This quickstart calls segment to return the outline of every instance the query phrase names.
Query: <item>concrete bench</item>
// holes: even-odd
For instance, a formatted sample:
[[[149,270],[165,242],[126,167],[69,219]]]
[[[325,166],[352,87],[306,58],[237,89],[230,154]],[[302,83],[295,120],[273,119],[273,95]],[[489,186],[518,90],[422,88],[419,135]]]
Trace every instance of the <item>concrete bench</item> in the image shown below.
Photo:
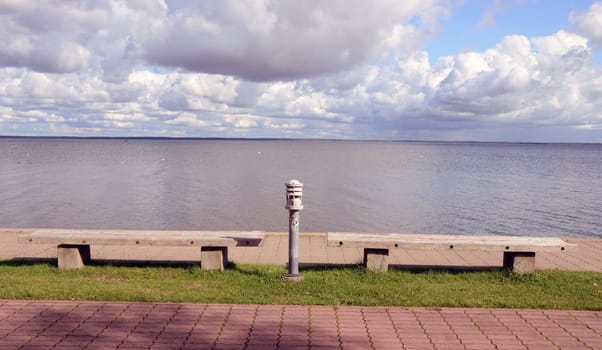
[[[91,260],[90,245],[135,246],[200,246],[201,254],[201,269],[206,270],[223,270],[228,261],[228,247],[242,246],[247,247],[258,247],[263,241],[264,233],[259,231],[244,232],[238,231],[163,231],[141,230],[89,230],[67,229],[39,229],[27,234],[18,235],[18,243],[47,244],[57,244],[57,250],[58,268],[73,269],[84,267]]]
[[[503,252],[503,267],[522,273],[534,270],[536,253],[543,251],[561,252],[572,245],[559,238],[537,237],[493,236],[447,235],[399,234],[373,234],[328,232],[328,247],[355,247],[364,249],[364,265],[371,270],[383,272],[388,271],[388,258],[390,249],[410,249],[447,250],[451,249],[458,250],[483,250],[493,252]]]

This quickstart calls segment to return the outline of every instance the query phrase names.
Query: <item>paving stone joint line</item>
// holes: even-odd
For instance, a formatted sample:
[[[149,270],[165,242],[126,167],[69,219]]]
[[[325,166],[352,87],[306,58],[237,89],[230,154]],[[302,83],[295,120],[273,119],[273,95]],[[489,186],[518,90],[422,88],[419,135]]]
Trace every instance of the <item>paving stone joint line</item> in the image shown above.
[[[552,339],[547,335],[543,333],[543,332],[540,328],[533,324],[533,322],[528,320],[522,313],[518,313],[519,316],[532,328],[539,334],[545,338],[548,342],[555,346],[557,346],[556,345]]]
[[[385,311],[390,322],[392,326],[396,336],[403,350],[407,350],[402,338],[401,335],[399,328],[396,324],[391,314],[390,308],[386,308]]]
[[[343,350],[343,342],[341,334],[340,321],[339,308],[335,306],[333,309],[334,313],[336,330],[337,334],[337,338],[339,345],[340,350]]]
[[[233,307],[234,306],[230,305],[219,330],[217,335],[211,348],[211,350],[215,349],[217,346],[223,333],[225,328],[226,328],[228,321],[232,313]]]
[[[165,322],[164,323],[161,329],[152,341],[151,346],[154,345],[161,336],[165,331],[165,330],[173,319],[175,318],[178,312],[182,309],[182,305],[179,305],[177,309],[172,314],[170,318]]]
[[[602,312],[598,311],[425,308],[318,306],[268,305],[225,305],[174,303],[64,302],[60,301],[0,301],[0,349],[91,349],[197,349],[201,348],[226,349],[338,349],[426,349],[602,349]],[[200,338],[192,338],[196,333]]]
[[[495,348],[495,345],[493,341],[489,335],[483,330],[479,323],[475,321],[475,320],[470,314],[466,309],[464,313],[466,315],[468,319],[472,322],[475,327]],[[465,348],[466,348],[466,344],[458,337],[458,338]]]
[[[437,350],[436,344],[435,343],[431,336],[427,331],[426,327],[422,321],[419,317],[417,312],[414,310],[412,310],[412,314],[413,313],[416,320],[422,329],[424,334],[429,341],[433,349]]]
[[[570,330],[564,327],[554,319],[544,312],[543,313],[547,319],[558,326],[560,328],[566,333],[570,335],[572,337],[578,342],[582,344],[590,349],[593,349],[590,347],[579,339],[579,337],[575,336]]]
[[[113,319],[105,323],[104,324],[103,328],[99,331],[94,339],[83,347],[86,349],[96,341],[104,332],[118,317],[124,313],[127,308],[127,306],[123,308],[122,308],[121,312],[113,317]],[[103,304],[99,309],[97,312],[101,311],[109,304]]]
[[[311,349],[312,345],[312,340],[313,342],[312,335],[312,308],[311,304],[308,308],[307,315],[307,322],[308,344],[308,348]]]
[[[370,331],[366,317],[364,308],[361,308],[360,311],[362,319],[365,329],[371,349],[376,350],[375,346],[374,345],[374,340]]]
[[[492,316],[512,335],[526,348],[527,348],[527,346],[523,340],[502,320],[492,311],[491,312]],[[513,314],[519,317],[520,317],[516,312]]]
[[[283,306],[280,310],[280,316],[278,326],[278,332],[277,336],[276,345],[275,344],[276,349],[280,349],[280,343],[281,345],[283,327],[285,315],[285,307]]]
[[[441,311],[439,308],[437,311],[437,313],[446,325],[450,331],[462,346],[463,345],[464,349],[465,347],[462,342],[462,341],[459,336],[445,316]]]
[[[198,325],[201,320],[204,316],[209,306],[207,303],[199,313],[190,329],[190,330],[186,338],[184,339],[180,348],[183,348],[188,342],[194,331],[194,330]]]
[[[157,305],[158,304],[153,304],[149,310],[141,317],[136,325],[132,328],[130,330],[128,334],[117,347],[118,349],[122,347],[128,339],[135,331],[138,327],[148,316]]]
[[[250,325],[244,345],[243,350],[246,350],[249,346],[249,344],[251,340],[252,334],[254,330],[255,324],[259,310],[259,306],[256,306],[254,310],[252,319],[251,320],[251,325]]]
[[[42,332],[43,332],[50,328],[56,324],[57,324],[63,319],[69,315],[69,313],[77,309],[80,304],[76,304],[68,311],[63,313],[55,322],[51,323],[48,327],[44,328]],[[55,347],[62,342],[62,338],[61,340],[54,344],[53,347]],[[29,321],[26,321],[20,326],[16,328],[15,327],[15,331],[26,323]],[[26,343],[30,343],[35,337],[33,337]],[[51,309],[49,305],[45,310]]]

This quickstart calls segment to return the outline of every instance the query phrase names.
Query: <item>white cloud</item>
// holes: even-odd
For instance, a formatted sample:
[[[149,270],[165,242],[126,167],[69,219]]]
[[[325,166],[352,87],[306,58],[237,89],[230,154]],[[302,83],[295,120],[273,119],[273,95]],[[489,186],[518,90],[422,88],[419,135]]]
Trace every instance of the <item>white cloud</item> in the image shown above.
[[[330,1],[256,1],[252,2],[229,0],[216,2],[203,2],[195,8],[177,11],[159,21],[142,41],[142,57],[151,63],[187,69],[193,71],[239,76],[245,79],[262,81],[280,79],[294,79],[345,70],[377,58],[387,49],[398,49],[403,46],[412,50],[422,33],[418,28],[407,29],[403,23],[415,16],[422,16],[429,25],[434,25],[436,18],[445,14],[445,9],[434,0],[408,1],[379,0],[367,2],[362,0]]]
[[[93,72],[108,82],[123,82],[137,64],[144,62],[199,72],[215,73],[255,80],[292,79],[342,71],[377,58],[388,49],[412,51],[448,10],[437,0],[414,0],[401,3],[392,0],[362,1],[252,1],[233,0],[195,4],[182,2],[144,1],[100,1],[71,3],[55,0],[38,2],[26,0],[17,2],[3,2],[0,7],[0,67],[23,67],[34,71],[56,73]],[[175,107],[182,107],[175,93],[165,97],[163,103]],[[423,26],[406,25],[406,21],[417,16],[421,17]],[[113,97],[129,98],[123,91],[111,90]],[[238,102],[249,104],[242,96]]]
[[[598,5],[570,18],[579,35],[564,29],[547,36],[532,38],[521,35],[510,35],[483,52],[470,51],[433,59],[419,47],[446,12],[439,1],[371,2],[224,1],[207,3],[108,0],[70,4],[59,1],[37,2],[0,2],[0,44],[7,45],[0,53],[0,133],[69,135],[212,136],[374,138],[477,138],[511,139],[517,130],[531,130],[551,126],[594,133],[602,128],[602,71],[592,58],[597,28],[589,24],[598,12]]]
[[[575,12],[571,13],[569,19],[571,24],[583,35],[589,39],[598,46],[602,46],[602,2],[594,2],[586,12]]]
[[[474,53],[481,64],[479,74],[465,73],[463,69],[453,69],[449,76],[456,74],[465,80],[453,89],[445,89],[445,80],[437,89],[440,98],[445,90],[448,94],[438,101],[441,110],[469,113],[473,121],[502,121],[510,119],[514,122],[535,125],[545,125],[559,122],[568,125],[579,127],[585,120],[592,119],[602,122],[600,116],[588,106],[595,104],[602,106],[599,100],[590,99],[590,90],[599,91],[600,87],[599,82],[592,84],[584,84],[591,77],[599,77],[602,72],[593,62],[591,51],[587,47],[583,38],[561,31],[551,36],[531,39],[535,49],[529,50],[528,40],[524,38],[512,37],[507,38],[493,50],[489,50],[484,53]]]
[[[295,129],[299,130],[304,128],[306,124],[299,122],[286,122],[276,121],[272,119],[268,119],[263,122],[263,126],[266,128],[271,129]]]
[[[22,112],[21,115],[24,118],[28,119],[35,118],[36,120],[53,123],[56,122],[64,122],[65,119],[61,116],[59,116],[53,113],[49,113],[44,111],[35,110],[31,110],[31,111]]]
[[[582,50],[589,50],[587,43],[587,39],[575,34],[561,30],[555,34],[550,36],[533,38],[532,41],[538,49],[538,53],[557,56],[563,56],[573,51]]]
[[[216,75],[202,74],[185,74],[178,83],[183,91],[181,92],[188,96],[192,96],[202,98],[208,98],[214,102],[223,103],[233,103],[237,95],[237,91],[238,81],[230,77]]]
[[[130,113],[120,113],[106,112],[108,113],[104,113],[104,119],[106,120],[119,121],[147,121],[152,120],[152,119],[141,113],[132,112]]]
[[[245,114],[241,114],[237,115],[224,115],[224,121],[232,125],[236,128],[250,128],[255,127],[258,125],[257,121],[258,117],[253,115]]]
[[[26,67],[41,72],[67,73],[81,70],[87,67],[93,55],[89,46],[89,40],[91,36],[105,25],[107,14],[102,8],[102,2],[88,4],[59,1],[48,1],[42,2],[24,1],[4,3],[0,8],[0,44],[3,48],[0,52],[0,66]]]
[[[169,124],[183,124],[194,127],[204,127],[209,126],[209,123],[203,120],[199,120],[195,114],[188,112],[184,112],[179,114],[176,118],[169,120],[168,120],[164,123]]]

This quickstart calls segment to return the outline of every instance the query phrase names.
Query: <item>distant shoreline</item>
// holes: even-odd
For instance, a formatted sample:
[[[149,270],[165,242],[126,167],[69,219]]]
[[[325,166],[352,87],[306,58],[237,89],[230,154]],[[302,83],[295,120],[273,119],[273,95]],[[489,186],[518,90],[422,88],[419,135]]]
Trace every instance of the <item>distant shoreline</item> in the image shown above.
[[[129,136],[34,136],[12,135],[0,135],[0,140],[6,139],[37,140],[136,140],[154,140],[177,141],[267,141],[305,142],[307,141],[316,142],[354,142],[377,143],[411,143],[434,144],[479,144],[502,145],[555,145],[578,146],[600,146],[602,143],[590,142],[536,142],[514,141],[473,141],[451,140],[393,140],[333,139],[311,138],[234,138],[212,137],[165,137]]]

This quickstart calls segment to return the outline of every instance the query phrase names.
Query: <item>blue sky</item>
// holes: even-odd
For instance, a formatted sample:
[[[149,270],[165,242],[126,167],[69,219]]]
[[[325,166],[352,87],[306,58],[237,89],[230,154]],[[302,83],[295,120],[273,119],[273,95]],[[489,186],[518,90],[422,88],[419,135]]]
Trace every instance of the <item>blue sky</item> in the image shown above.
[[[130,1],[104,0],[69,3],[57,0],[37,1],[25,0],[0,2],[0,135],[77,136],[245,137],[564,142],[602,142],[602,2],[577,0],[565,1],[509,0],[504,1],[414,0],[278,1],[274,0],[174,1]]]
[[[586,11],[592,2],[584,0],[540,1],[501,1],[480,0],[462,2],[453,7],[452,12],[448,18],[442,19],[442,28],[438,35],[427,43],[426,49],[434,57],[454,55],[465,50],[483,51],[494,46],[507,35],[518,34],[529,37],[544,36],[556,32],[560,29],[570,27],[569,18],[570,11]],[[488,18],[493,18],[496,22],[488,22]]]

